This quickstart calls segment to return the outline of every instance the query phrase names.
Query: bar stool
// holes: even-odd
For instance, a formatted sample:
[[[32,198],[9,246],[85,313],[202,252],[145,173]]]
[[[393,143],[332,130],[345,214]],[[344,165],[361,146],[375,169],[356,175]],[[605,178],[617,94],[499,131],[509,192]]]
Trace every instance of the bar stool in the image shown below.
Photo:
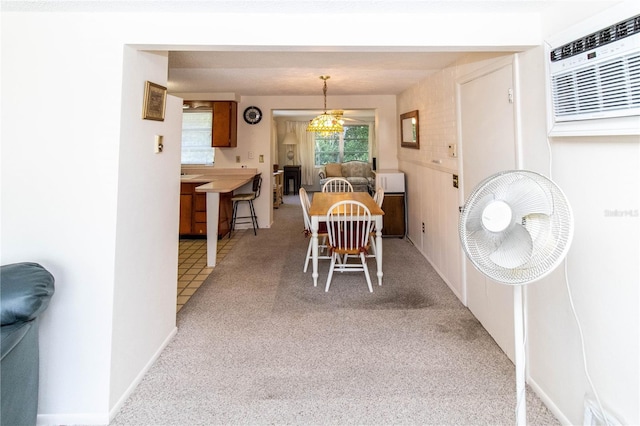
[[[230,239],[235,228],[236,223],[252,223],[254,235],[257,235],[257,229],[258,227],[257,218],[254,207],[253,202],[260,194],[262,180],[261,173],[255,175],[253,179],[252,192],[248,193],[244,193],[234,194],[231,199],[233,203],[233,212],[229,235]],[[238,204],[243,201],[249,203],[250,215],[248,216],[237,216],[237,212]],[[247,220],[239,222],[236,219],[250,219],[251,222]]]

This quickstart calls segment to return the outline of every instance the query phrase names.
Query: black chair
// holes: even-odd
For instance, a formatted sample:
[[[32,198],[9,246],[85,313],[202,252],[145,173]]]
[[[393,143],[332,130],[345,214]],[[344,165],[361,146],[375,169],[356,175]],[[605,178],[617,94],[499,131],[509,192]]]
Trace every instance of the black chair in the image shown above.
[[[0,369],[1,405],[1,426],[28,425],[35,425],[37,417],[39,382],[39,316],[48,306],[54,291],[54,276],[39,264],[31,262],[24,262],[0,266],[0,293],[1,335],[0,339],[1,353]]]
[[[258,227],[257,218],[254,207],[253,202],[260,194],[262,179],[261,174],[254,175],[252,192],[248,193],[244,193],[234,194],[232,198],[233,206],[233,212],[231,225],[229,234],[229,238],[231,238],[232,233],[235,229],[235,225],[239,223],[252,223],[254,235],[257,235],[257,229]],[[249,203],[250,215],[248,216],[237,216],[238,203],[245,201]],[[250,219],[250,222],[246,220],[238,222],[238,219]]]

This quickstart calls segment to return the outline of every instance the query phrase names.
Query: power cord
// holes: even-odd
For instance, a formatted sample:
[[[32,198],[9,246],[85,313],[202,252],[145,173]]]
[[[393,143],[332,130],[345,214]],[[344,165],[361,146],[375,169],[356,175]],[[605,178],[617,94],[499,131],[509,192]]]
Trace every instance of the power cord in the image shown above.
[[[598,394],[593,383],[589,373],[586,355],[585,342],[581,324],[578,317],[573,300],[570,288],[568,276],[568,261],[567,256],[564,261],[564,270],[566,286],[570,304],[578,329],[580,338],[582,353],[584,369],[586,377],[595,398],[603,420],[606,426],[610,426],[609,422],[602,405]]]
[[[587,380],[596,400],[597,405],[603,420],[606,426],[611,426],[602,405],[598,394],[590,376],[586,355],[584,336],[581,324],[575,308],[569,282],[568,271],[568,253],[564,260],[564,269],[565,283],[572,313],[576,322],[578,328],[581,346],[584,370]],[[546,139],[549,156],[549,178],[553,181],[552,173],[553,159],[552,149],[549,136]]]

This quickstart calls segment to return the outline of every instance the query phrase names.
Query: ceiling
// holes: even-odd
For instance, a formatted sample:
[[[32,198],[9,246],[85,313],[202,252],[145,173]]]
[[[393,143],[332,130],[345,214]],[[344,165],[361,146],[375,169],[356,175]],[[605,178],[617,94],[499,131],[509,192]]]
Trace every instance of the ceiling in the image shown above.
[[[215,93],[230,92],[243,96],[299,96],[322,95],[323,82],[319,77],[326,74],[331,77],[327,82],[329,95],[393,95],[398,94],[433,73],[452,63],[460,56],[460,52],[351,52],[253,51],[188,51],[169,52],[169,91],[174,93],[197,92],[211,92]]]

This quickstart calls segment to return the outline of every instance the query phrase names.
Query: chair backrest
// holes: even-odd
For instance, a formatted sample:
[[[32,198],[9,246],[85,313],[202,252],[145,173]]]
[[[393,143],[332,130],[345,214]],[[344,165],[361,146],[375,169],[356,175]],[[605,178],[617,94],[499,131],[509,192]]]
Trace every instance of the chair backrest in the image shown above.
[[[322,188],[322,192],[353,192],[353,188],[350,182],[344,178],[338,177],[334,177],[325,182]]]
[[[254,175],[253,182],[252,190],[255,194],[256,198],[259,197],[260,193],[262,180],[261,173]]]
[[[378,207],[382,207],[382,206],[384,199],[385,193],[384,188],[380,187],[376,190],[376,191],[373,198],[374,198],[374,200],[378,206]]]
[[[305,228],[308,232],[311,227],[311,223],[309,213],[310,205],[310,201],[307,193],[305,189],[301,187],[299,191],[299,196],[303,213],[304,223]]]
[[[367,250],[369,242],[369,236],[373,229],[374,222],[372,220],[370,211],[365,205],[357,201],[351,200],[345,200],[334,204],[329,209],[327,219],[327,226],[329,242],[330,246],[339,253],[345,253],[356,254]]]

